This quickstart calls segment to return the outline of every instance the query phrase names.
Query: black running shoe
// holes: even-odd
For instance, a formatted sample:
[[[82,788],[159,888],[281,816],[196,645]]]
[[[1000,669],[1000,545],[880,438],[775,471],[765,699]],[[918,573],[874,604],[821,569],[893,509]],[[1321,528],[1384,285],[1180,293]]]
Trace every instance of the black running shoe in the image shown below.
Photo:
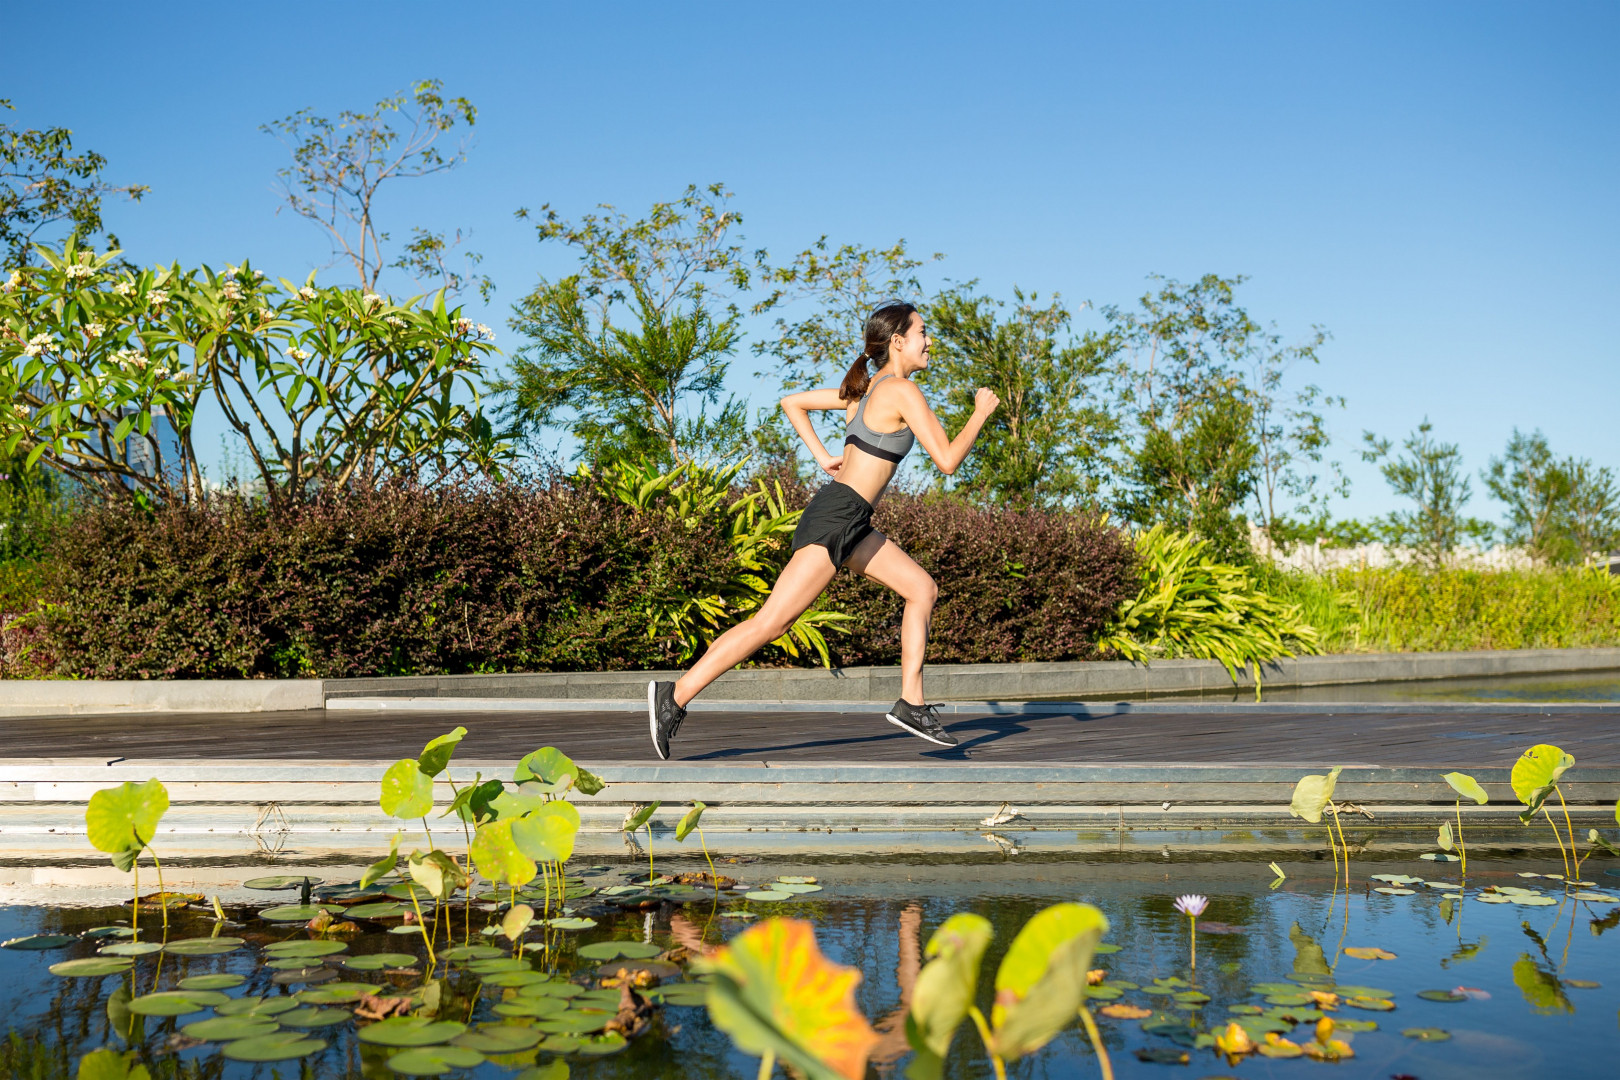
[[[937,718],[936,705],[915,706],[900,698],[885,716],[889,722],[919,737],[942,746],[956,746],[959,740],[943,729]]]
[[[674,702],[674,682],[649,681],[647,693],[650,733],[659,759],[668,760],[670,739],[677,733],[687,711]]]

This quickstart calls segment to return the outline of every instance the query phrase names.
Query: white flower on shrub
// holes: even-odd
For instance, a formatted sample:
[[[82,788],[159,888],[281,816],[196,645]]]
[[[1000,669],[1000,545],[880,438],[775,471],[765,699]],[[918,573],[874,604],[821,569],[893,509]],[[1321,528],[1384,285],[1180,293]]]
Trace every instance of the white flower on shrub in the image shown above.
[[[406,326],[406,322],[400,315],[387,315],[384,321],[397,328],[402,328]]]
[[[298,291],[298,296],[305,301],[313,301],[318,295],[317,290],[309,286],[303,286]]]
[[[473,320],[464,317],[457,320],[455,326],[456,332],[464,336],[471,336],[476,332],[477,326]]]
[[[4,292],[9,293],[19,287],[23,280],[20,270],[13,270],[3,287],[0,287]]]
[[[114,293],[121,297],[128,297],[134,294],[136,287],[133,281],[127,280],[121,280],[114,288]]]
[[[383,304],[383,299],[379,294],[368,292],[362,295],[362,302],[368,307],[375,307]]]
[[[169,369],[164,366],[160,365],[154,368],[153,373],[156,378],[161,379],[168,377],[170,373]]]
[[[79,264],[71,264],[64,268],[63,273],[69,280],[94,278],[95,270],[90,266]]]
[[[158,288],[153,288],[147,294],[147,299],[148,303],[154,311],[159,310],[168,302],[170,295],[166,290]]]
[[[30,357],[36,357],[54,342],[50,334],[41,333],[34,336],[24,347],[24,354]]]
[[[221,292],[223,297],[228,301],[234,302],[242,300],[243,295],[240,287],[235,281],[230,281],[223,286]]]
[[[85,327],[85,334],[90,340],[94,340],[102,336],[105,332],[105,328],[103,324],[99,322],[90,322]]]
[[[27,420],[30,416],[30,410],[26,405],[20,404],[15,404],[12,409],[17,417]]]
[[[495,333],[488,325],[479,323],[476,328],[479,337],[486,341],[493,341],[495,338]]]
[[[302,361],[310,359],[313,354],[310,352],[295,346],[287,350],[288,355],[297,360]]]
[[[148,362],[147,358],[139,352],[127,349],[120,349],[113,354],[111,358],[116,364],[143,369],[147,366]]]

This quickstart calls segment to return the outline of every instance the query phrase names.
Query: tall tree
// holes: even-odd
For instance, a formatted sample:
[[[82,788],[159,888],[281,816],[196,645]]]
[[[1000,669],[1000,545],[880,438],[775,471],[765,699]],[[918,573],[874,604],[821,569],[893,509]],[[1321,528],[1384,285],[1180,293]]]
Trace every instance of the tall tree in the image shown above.
[[[1436,566],[1443,564],[1464,537],[1482,540],[1489,536],[1489,525],[1463,515],[1463,508],[1472,498],[1471,484],[1462,467],[1462,456],[1458,445],[1435,440],[1432,425],[1426,417],[1402,443],[1404,453],[1391,457],[1392,442],[1369,431],[1363,434],[1365,447],[1360,456],[1369,463],[1381,462],[1380,471],[1394,492],[1415,504],[1411,511],[1394,511],[1385,520],[1385,533],[1392,543],[1411,549],[1421,560]]]
[[[74,152],[70,128],[22,129],[0,116],[0,271],[13,271],[38,263],[33,246],[46,241],[86,248],[92,239],[103,234],[102,199],[118,193],[138,202],[149,190],[145,185],[112,185],[101,179],[107,160],[95,151]],[[121,247],[115,235],[105,233],[106,249],[111,250]],[[0,98],[0,110],[15,111],[9,100]]]
[[[726,296],[749,286],[751,264],[735,231],[742,217],[725,206],[731,194],[716,183],[706,188],[690,187],[677,201],[654,204],[647,216],[633,221],[610,206],[575,223],[563,220],[547,205],[537,229],[541,242],[559,242],[578,252],[579,271],[553,281],[545,278],[515,306],[512,326],[529,341],[514,357],[511,376],[497,387],[508,395],[510,415],[532,435],[547,427],[562,427],[579,440],[583,459],[601,461],[646,454],[665,464],[736,457],[747,438],[744,404],[734,398],[719,404],[729,356],[739,341],[741,313]]]
[[[941,418],[951,430],[962,425],[973,411],[976,388],[990,387],[1002,404],[980,435],[973,451],[951,482],[951,488],[979,502],[1020,506],[1073,504],[1095,498],[1105,472],[1104,455],[1118,428],[1115,418],[1096,394],[1113,354],[1111,339],[1091,333],[1077,339],[1070,331],[1071,313],[1056,294],[1043,306],[1038,295],[1014,289],[1013,307],[1002,316],[1007,304],[975,293],[973,282],[943,292],[925,307],[925,315],[934,344],[926,381],[946,398]]]
[[[1533,556],[1548,562],[1574,562],[1620,542],[1620,497],[1612,470],[1583,459],[1554,457],[1546,438],[1539,430],[1527,436],[1514,428],[1502,458],[1492,457],[1482,477],[1491,495],[1508,506],[1508,522],[1503,534],[1508,541],[1523,544]]]
[[[1290,525],[1290,518],[1300,514],[1324,523],[1329,517],[1329,501],[1333,495],[1348,496],[1349,482],[1338,461],[1323,461],[1331,441],[1323,409],[1346,406],[1344,396],[1328,394],[1312,382],[1290,392],[1285,384],[1290,371],[1302,365],[1316,365],[1328,335],[1321,327],[1312,327],[1312,337],[1303,344],[1285,345],[1279,335],[1269,330],[1257,335],[1252,347],[1247,388],[1252,409],[1256,459],[1255,501],[1260,525],[1270,543]]]
[[[293,164],[279,171],[283,199],[288,209],[323,228],[332,243],[334,262],[345,259],[353,265],[360,286],[375,293],[384,268],[401,269],[420,282],[435,284],[453,295],[472,283],[486,300],[494,288],[490,277],[473,272],[482,256],[463,250],[464,272],[452,268],[449,260],[464,238],[460,229],[449,239],[445,233],[414,227],[411,239],[389,260],[383,249],[392,236],[377,223],[377,200],[381,187],[392,180],[424,177],[454,169],[466,161],[469,134],[452,148],[440,149],[440,140],[459,127],[470,129],[476,124],[477,110],[465,97],[445,98],[440,80],[426,80],[378,103],[370,112],[341,111],[335,121],[304,109],[260,128],[283,142],[292,152]]]

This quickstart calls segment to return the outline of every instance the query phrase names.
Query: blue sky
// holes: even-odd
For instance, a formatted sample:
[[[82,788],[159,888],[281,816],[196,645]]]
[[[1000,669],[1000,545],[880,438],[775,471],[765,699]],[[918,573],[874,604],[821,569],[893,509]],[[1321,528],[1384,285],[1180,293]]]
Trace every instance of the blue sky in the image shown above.
[[[1314,380],[1350,402],[1329,419],[1356,486],[1340,513],[1367,516],[1396,505],[1376,472],[1353,459],[1363,428],[1398,437],[1427,415],[1477,473],[1517,427],[1546,431],[1555,450],[1620,467],[1620,365],[1612,318],[1619,287],[1620,6],[1605,4],[1164,2],[1126,4],[299,4],[77,4],[70,34],[53,4],[15,5],[5,19],[9,63],[0,87],[27,126],[63,125],[110,159],[109,180],[150,184],[144,203],[109,207],[109,221],[138,262],[238,262],[297,277],[328,258],[315,227],[277,211],[273,179],[287,152],[257,126],[307,105],[323,113],[365,106],[419,78],[438,77],[481,110],[470,162],[456,173],[398,188],[383,207],[398,236],[414,225],[470,228],[500,291],[475,316],[498,327],[537,275],[564,267],[511,212],[549,202],[571,217],[605,201],[635,212],[696,182],[724,181],[736,192],[749,244],[786,254],[826,232],[832,239],[946,252],[938,272],[1004,295],[1015,285],[1098,304],[1131,302],[1153,272],[1188,279],[1207,272],[1249,275],[1241,297],[1253,314],[1295,340],[1319,323],[1334,334]],[[746,349],[735,360],[732,383],[762,402],[773,395]],[[1476,476],[1473,512],[1495,516]]]

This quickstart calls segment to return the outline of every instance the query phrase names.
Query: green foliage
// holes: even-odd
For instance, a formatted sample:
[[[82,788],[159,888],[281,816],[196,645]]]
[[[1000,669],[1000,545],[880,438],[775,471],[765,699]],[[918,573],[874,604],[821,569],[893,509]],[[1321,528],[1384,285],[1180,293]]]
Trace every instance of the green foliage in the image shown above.
[[[732,398],[712,416],[706,408],[718,404],[730,354],[740,339],[741,312],[731,303],[716,311],[714,291],[746,287],[750,274],[740,243],[727,235],[742,219],[723,205],[730,194],[718,183],[702,190],[690,186],[678,201],[654,204],[647,217],[633,222],[619,212],[585,215],[578,224],[562,220],[548,205],[537,230],[540,241],[559,241],[579,252],[579,271],[556,280],[544,279],[516,305],[513,325],[530,342],[514,356],[511,376],[496,387],[509,395],[510,416],[531,435],[546,427],[562,427],[580,441],[583,460],[596,463],[651,457],[664,467],[693,460],[724,460],[738,456],[746,440],[744,403]]]
[[[1302,619],[1299,606],[1282,601],[1261,590],[1248,569],[1217,562],[1207,542],[1157,525],[1136,537],[1143,583],[1139,594],[1121,605],[1114,627],[1099,642],[1099,647],[1112,648],[1128,659],[1146,662],[1153,656],[1218,659],[1234,680],[1245,666],[1253,669],[1258,692],[1261,664],[1272,659],[1320,652],[1319,634]]]
[[[386,770],[381,782],[380,806],[384,813],[396,818],[411,819],[423,817],[431,811],[433,806],[433,777],[424,773],[415,759],[400,759]]]
[[[144,185],[111,186],[100,178],[107,159],[94,151],[74,152],[69,128],[24,129],[13,126],[7,119],[0,119],[0,272],[13,271],[33,263],[35,245],[46,240],[45,233],[67,230],[63,240],[83,247],[103,231],[101,208],[103,197],[119,193],[137,202],[150,190]],[[117,237],[109,233],[106,237],[108,249],[119,248]],[[14,111],[10,101],[0,97],[0,110]]]
[[[1362,458],[1369,463],[1382,462],[1381,473],[1395,493],[1415,504],[1411,511],[1395,511],[1386,518],[1385,533],[1391,543],[1413,550],[1421,560],[1433,567],[1441,566],[1464,536],[1484,541],[1491,534],[1489,524],[1463,516],[1462,509],[1471,500],[1471,483],[1463,473],[1461,452],[1456,444],[1438,442],[1432,435],[1433,425],[1425,418],[1403,442],[1404,454],[1389,458],[1392,442],[1365,431]]]
[[[1620,542],[1620,495],[1612,468],[1595,466],[1588,459],[1555,458],[1544,435],[1539,430],[1527,436],[1514,429],[1502,458],[1492,457],[1482,477],[1491,495],[1508,506],[1508,523],[1503,535],[1509,542],[1524,545],[1534,557],[1547,562],[1576,563],[1592,552],[1606,552]]]
[[[923,311],[934,344],[926,382],[946,399],[940,415],[947,431],[961,429],[973,412],[976,388],[989,387],[1002,403],[982,430],[971,453],[950,483],[950,489],[976,502],[999,506],[1072,504],[1096,499],[1106,471],[1105,453],[1116,434],[1117,420],[1097,399],[1098,385],[1112,357],[1110,339],[1089,333],[1078,339],[1068,335],[1072,314],[1057,295],[1041,307],[1038,296],[1015,289],[1012,310],[1002,317],[1003,303],[974,293],[970,282],[936,296]]]
[[[1458,772],[1452,772],[1441,775],[1443,779],[1455,790],[1460,798],[1467,798],[1480,805],[1488,803],[1488,795],[1472,776]]]
[[[115,855],[143,850],[154,837],[158,824],[170,804],[164,784],[154,778],[142,783],[126,782],[118,786],[93,793],[87,805],[86,818],[87,839],[96,849]]]
[[[1059,903],[1036,914],[1019,931],[998,968],[994,986],[995,999],[991,1014],[993,1037],[990,1048],[995,1056],[1010,1062],[1040,1049],[1073,1023],[1086,998],[1087,974],[1095,948],[1110,926],[1102,912],[1089,904]]]
[[[340,111],[335,122],[305,109],[260,127],[289,147],[294,163],[278,172],[283,200],[294,213],[316,224],[328,235],[334,251],[352,262],[359,285],[376,292],[390,234],[380,228],[376,215],[378,192],[386,182],[426,176],[454,169],[466,161],[467,138],[447,154],[438,147],[440,139],[460,126],[470,130],[477,122],[477,110],[466,97],[445,98],[440,80],[425,80],[377,104],[371,112]],[[463,253],[470,270],[464,275],[447,267],[445,258],[461,243],[461,232],[448,242],[444,235],[416,227],[402,251],[388,266],[407,272],[420,281],[436,280],[451,295],[473,282],[487,301],[494,285],[488,277],[471,271],[482,259],[477,253]]]
[[[733,485],[747,460],[719,469],[683,463],[663,473],[650,461],[636,462],[626,461],[604,468],[598,481],[601,492],[643,513],[662,512],[689,527],[717,519],[731,551],[733,572],[717,591],[707,594],[675,594],[660,604],[649,605],[646,631],[650,639],[669,638],[679,643],[678,661],[684,662],[730,627],[761,609],[787,557],[785,540],[795,529],[802,511],[788,510],[780,483],[773,490],[762,480],[747,494],[733,495]],[[794,658],[812,650],[825,668],[831,666],[825,633],[852,621],[849,615],[830,611],[818,604],[801,614],[770,646]]]
[[[913,1080],[936,1080],[943,1075],[943,1065],[956,1031],[975,1004],[980,963],[994,932],[989,920],[974,913],[957,913],[948,918],[932,935],[925,949],[926,964],[917,976],[906,1021],[906,1038],[916,1054],[906,1073]]]
[[[0,455],[23,455],[26,468],[42,462],[110,496],[201,500],[208,495],[192,436],[198,409],[217,407],[246,448],[263,490],[273,501],[297,501],[322,485],[374,484],[400,476],[431,483],[498,468],[508,449],[478,408],[489,334],[442,301],[393,303],[374,293],[270,282],[249,267],[119,271],[112,261],[70,244],[60,252],[42,251],[46,266],[25,271],[18,286],[0,295],[0,386],[13,406],[0,416]],[[451,401],[456,394],[471,395],[471,406]]]
[[[1312,774],[1302,777],[1297,783],[1291,799],[1289,811],[1291,817],[1298,817],[1310,823],[1319,823],[1325,808],[1329,806],[1332,800],[1337,779],[1343,767],[1337,765],[1327,774]]]

